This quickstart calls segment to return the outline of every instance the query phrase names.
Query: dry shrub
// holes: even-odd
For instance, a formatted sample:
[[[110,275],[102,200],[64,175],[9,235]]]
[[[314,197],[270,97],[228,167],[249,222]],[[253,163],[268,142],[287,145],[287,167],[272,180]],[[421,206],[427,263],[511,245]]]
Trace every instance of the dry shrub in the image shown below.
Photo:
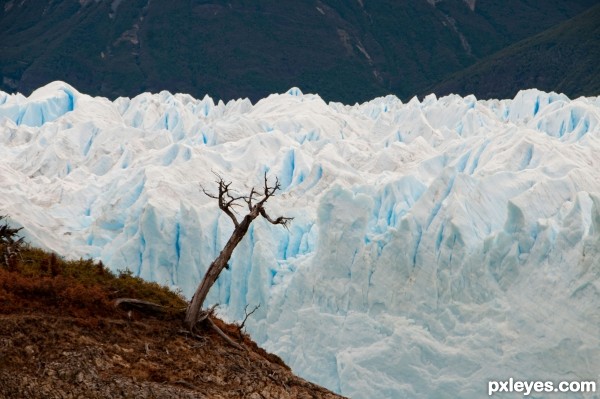
[[[0,312],[10,312],[41,307],[46,311],[57,312],[79,317],[99,317],[117,312],[113,305],[113,300],[119,297],[129,297],[154,302],[174,309],[181,309],[188,305],[184,297],[156,283],[149,283],[127,271],[115,275],[101,263],[83,259],[67,261],[53,253],[49,253],[39,249],[24,246],[14,267],[0,266]]]
[[[109,296],[104,288],[97,286],[85,286],[73,278],[60,276],[55,277],[43,276],[33,277],[25,276],[19,273],[0,269],[0,312],[12,312],[29,308],[41,308],[49,312],[58,312],[78,316],[93,316],[104,315],[114,312]]]

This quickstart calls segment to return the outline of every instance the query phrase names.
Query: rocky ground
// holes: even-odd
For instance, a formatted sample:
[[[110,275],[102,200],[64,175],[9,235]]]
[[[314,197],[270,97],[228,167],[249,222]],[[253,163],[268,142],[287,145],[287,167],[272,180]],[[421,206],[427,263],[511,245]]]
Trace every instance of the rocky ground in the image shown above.
[[[338,396],[322,388],[294,376],[280,360],[251,345],[242,351],[231,346],[210,330],[203,331],[200,339],[189,336],[180,327],[177,321],[150,319],[130,320],[126,318],[102,318],[91,324],[84,319],[45,314],[41,311],[32,313],[0,315],[0,398],[253,398],[337,398]]]
[[[5,257],[5,264],[0,263],[0,399],[40,398],[216,398],[282,399],[289,398],[340,398],[331,392],[295,376],[282,360],[258,347],[237,325],[226,324],[213,317],[214,323],[232,339],[237,348],[221,337],[210,327],[199,325],[194,334],[183,328],[183,313],[186,303],[182,297],[154,283],[148,283],[128,273],[113,275],[102,265],[87,261],[66,261],[54,255],[35,249],[23,248],[18,257]],[[133,309],[115,308],[115,298],[122,295],[160,303],[170,310],[162,314],[149,314]]]

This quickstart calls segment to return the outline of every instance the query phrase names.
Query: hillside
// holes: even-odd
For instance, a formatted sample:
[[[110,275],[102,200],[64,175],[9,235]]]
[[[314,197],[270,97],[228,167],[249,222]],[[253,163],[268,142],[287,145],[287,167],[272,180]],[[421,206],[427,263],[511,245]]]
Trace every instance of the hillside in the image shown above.
[[[178,295],[154,283],[147,283],[129,273],[111,274],[102,264],[84,260],[66,262],[53,254],[24,246],[18,255],[11,257],[0,239],[0,398],[63,398],[67,397],[106,398],[334,398],[341,397],[294,376],[280,359],[257,347],[246,334],[241,334],[238,327],[217,321],[221,328],[240,340],[248,350],[243,351],[230,346],[212,330],[204,330],[195,338],[182,329],[178,310],[185,306],[185,301]],[[155,301],[169,307],[170,311],[159,317],[148,315],[135,310],[122,310],[114,307],[113,300],[120,295]]]
[[[544,90],[564,93],[573,98],[581,96],[594,96],[600,94],[600,4],[582,14],[544,32],[510,46],[497,53],[454,75],[443,82],[426,90],[422,93],[434,92],[440,95],[452,94],[474,94],[479,98],[509,98],[514,96],[521,87],[534,87]]]
[[[109,97],[134,96],[145,91],[157,92],[165,89],[201,97],[206,94],[225,100],[247,97],[254,101],[274,92],[282,92],[296,85],[306,92],[318,92],[324,99],[353,103],[391,93],[406,99],[506,46],[536,34],[580,13],[597,2],[593,0],[571,0],[482,2],[459,0],[367,1],[313,0],[307,2],[264,0],[258,1],[235,0],[151,2],[147,0],[118,1],[32,0],[16,1],[7,1],[0,11],[0,90],[29,94],[34,89],[51,81],[64,80],[90,94]]]

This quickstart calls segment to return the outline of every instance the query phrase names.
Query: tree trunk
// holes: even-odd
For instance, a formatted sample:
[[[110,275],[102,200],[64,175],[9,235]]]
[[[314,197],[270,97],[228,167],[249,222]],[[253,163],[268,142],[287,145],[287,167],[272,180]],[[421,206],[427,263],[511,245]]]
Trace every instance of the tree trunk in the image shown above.
[[[252,212],[245,216],[241,223],[237,226],[223,249],[215,260],[210,265],[201,283],[198,287],[187,309],[185,319],[185,325],[191,330],[196,324],[200,316],[200,311],[210,289],[216,281],[222,271],[227,265],[235,248],[239,243],[247,232],[252,221],[258,216],[258,212]]]
[[[271,224],[280,224],[287,228],[288,224],[293,218],[281,216],[275,219],[271,218],[264,209],[265,202],[281,188],[277,177],[274,185],[270,187],[265,173],[263,194],[253,188],[248,196],[234,195],[229,188],[231,184],[226,182],[217,175],[219,188],[218,195],[211,194],[202,189],[207,196],[218,200],[219,208],[232,219],[235,227],[231,236],[223,249],[215,260],[210,265],[201,283],[198,287],[186,311],[184,323],[191,332],[200,319],[202,307],[210,289],[214,284],[222,271],[226,267],[234,250],[247,232],[252,221],[261,215]],[[245,201],[250,212],[243,219],[240,224],[232,207],[239,205],[238,201]],[[212,328],[218,329],[212,324]]]

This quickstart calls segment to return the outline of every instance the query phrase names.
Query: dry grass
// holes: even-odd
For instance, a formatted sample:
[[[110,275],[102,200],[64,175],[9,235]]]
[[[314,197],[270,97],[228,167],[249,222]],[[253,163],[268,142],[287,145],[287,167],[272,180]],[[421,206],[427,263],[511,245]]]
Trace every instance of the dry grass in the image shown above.
[[[181,295],[155,283],[146,282],[125,272],[114,275],[102,263],[85,260],[67,261],[54,254],[21,245],[17,256],[12,256],[9,262],[0,260],[0,399],[17,397],[40,398],[82,397],[89,398],[277,398],[334,398],[338,396],[293,375],[281,359],[257,346],[239,327],[214,319],[219,328],[247,348],[242,350],[234,348],[207,326],[200,326],[195,337],[183,330],[183,312],[188,302]],[[172,310],[163,314],[148,314],[116,308],[113,301],[120,297],[128,297],[158,303]]]
[[[64,315],[94,318],[107,316],[116,313],[112,302],[119,297],[130,297],[154,302],[173,309],[174,313],[186,307],[186,301],[181,295],[155,283],[149,283],[127,272],[116,275],[107,269],[102,263],[89,260],[66,261],[55,255],[35,248],[21,247],[20,254],[8,265],[0,265],[0,313],[10,313],[19,311],[25,311],[29,308],[36,309],[44,308],[51,312],[59,312]]]

